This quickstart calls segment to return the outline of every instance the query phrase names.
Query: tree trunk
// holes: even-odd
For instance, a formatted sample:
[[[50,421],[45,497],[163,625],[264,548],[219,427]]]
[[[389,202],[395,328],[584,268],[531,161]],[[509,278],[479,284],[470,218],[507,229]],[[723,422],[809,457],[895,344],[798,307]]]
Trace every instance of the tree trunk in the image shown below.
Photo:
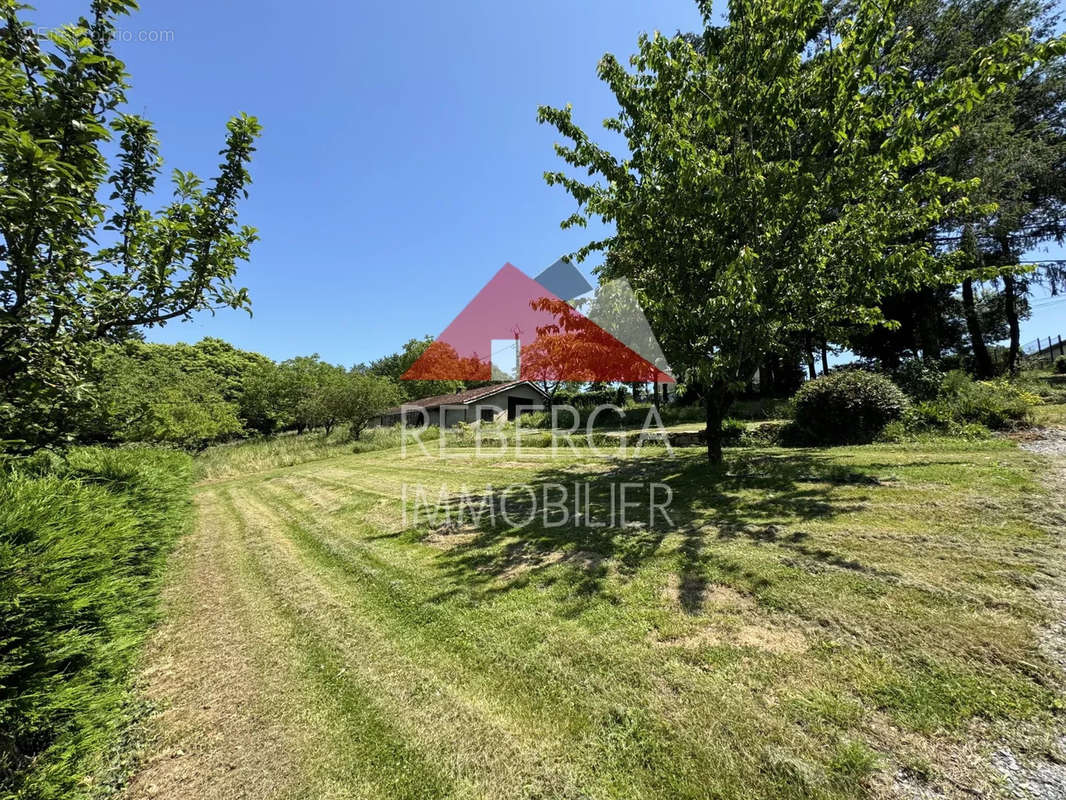
[[[660,406],[659,381],[655,381],[653,384],[653,400],[655,408],[659,410]]]
[[[760,369],[760,383],[759,392],[761,396],[771,396],[774,390],[776,378],[774,368],[774,363],[772,357],[767,357]]]
[[[827,343],[823,342],[821,349],[822,374],[826,376],[829,372],[828,353]]]
[[[723,386],[709,386],[705,397],[706,419],[705,435],[707,446],[708,463],[712,465],[722,464],[723,454],[722,448],[723,436],[722,424],[728,411],[732,404],[732,394]]]
[[[812,350],[808,349],[805,354],[806,356],[808,370],[810,379],[814,380],[817,376],[815,359]]]
[[[994,372],[990,355],[984,342],[980,320],[976,307],[972,278],[966,278],[962,285],[962,295],[965,317],[975,360],[975,368],[978,379],[986,379],[993,377]]]
[[[1010,274],[1003,274],[1005,307],[1005,313],[1008,323],[1010,335],[1007,368],[1010,375],[1017,375],[1018,359],[1020,348],[1020,329],[1017,308],[1017,283],[1014,276]]]

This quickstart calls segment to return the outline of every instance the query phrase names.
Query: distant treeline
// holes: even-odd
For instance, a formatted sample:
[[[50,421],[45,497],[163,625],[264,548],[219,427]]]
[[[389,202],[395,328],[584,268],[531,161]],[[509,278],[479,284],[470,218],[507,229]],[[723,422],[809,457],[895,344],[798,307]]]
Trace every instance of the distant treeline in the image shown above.
[[[243,437],[320,429],[329,433],[344,425],[356,439],[371,419],[382,411],[410,399],[455,392],[482,384],[457,381],[405,381],[401,377],[432,341],[429,336],[409,340],[400,351],[374,361],[349,367],[328,363],[315,354],[276,362],[261,354],[243,350],[217,338],[206,338],[195,344],[156,344],[135,338],[97,345],[73,421],[68,420],[72,440],[81,443],[158,443],[194,448]],[[592,396],[608,402],[624,396],[613,389],[592,387]],[[582,398],[575,385],[567,397]]]
[[[83,410],[76,426],[75,439],[85,442],[146,442],[201,447],[211,443],[251,435],[324,428],[328,431],[339,425],[349,425],[355,438],[373,415],[405,398],[402,387],[392,378],[371,373],[363,367],[348,368],[323,362],[316,354],[275,362],[260,354],[241,350],[217,338],[206,338],[195,344],[153,344],[134,340],[102,346],[94,361]]]

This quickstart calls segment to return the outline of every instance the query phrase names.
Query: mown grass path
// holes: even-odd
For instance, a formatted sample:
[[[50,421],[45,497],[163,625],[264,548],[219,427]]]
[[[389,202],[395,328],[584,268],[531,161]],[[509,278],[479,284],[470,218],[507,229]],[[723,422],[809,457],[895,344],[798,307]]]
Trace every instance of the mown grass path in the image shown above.
[[[727,469],[711,472],[696,452],[623,461],[544,460],[411,457],[391,451],[337,457],[201,486],[197,496],[199,525],[176,555],[166,601],[167,619],[147,655],[146,691],[160,706],[157,744],[129,791],[131,797],[571,798],[846,797],[893,794],[900,774],[911,784],[947,792],[995,789],[987,755],[1002,741],[1028,741],[1049,729],[1058,695],[1056,672],[1038,648],[1036,631],[1047,615],[1038,598],[1051,541],[1030,512],[1045,498],[1034,477],[1042,462],[1004,442],[938,443],[818,451],[750,450],[732,452]],[[402,496],[419,482],[433,495],[519,483],[571,485],[576,479],[594,485],[592,510],[603,509],[611,481],[664,481],[674,489],[673,525],[590,528],[403,522]]]

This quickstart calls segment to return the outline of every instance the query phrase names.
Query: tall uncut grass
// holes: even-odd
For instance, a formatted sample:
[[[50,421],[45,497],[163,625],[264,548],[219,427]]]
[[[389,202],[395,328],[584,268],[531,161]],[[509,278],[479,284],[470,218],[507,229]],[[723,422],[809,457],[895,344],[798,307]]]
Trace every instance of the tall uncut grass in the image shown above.
[[[98,783],[105,759],[114,751],[128,721],[128,686],[133,664],[154,617],[162,569],[168,551],[189,517],[190,456],[179,452],[162,450],[85,448],[72,451],[66,460],[45,465],[24,462],[6,466],[0,476],[0,797],[39,798],[77,797]]]

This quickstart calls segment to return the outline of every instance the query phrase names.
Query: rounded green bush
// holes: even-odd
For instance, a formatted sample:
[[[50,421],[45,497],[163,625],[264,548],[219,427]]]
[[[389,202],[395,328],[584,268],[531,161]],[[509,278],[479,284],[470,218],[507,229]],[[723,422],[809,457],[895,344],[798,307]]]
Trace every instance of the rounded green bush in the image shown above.
[[[900,419],[906,406],[905,395],[892,381],[882,375],[856,370],[828,374],[807,383],[794,395],[795,423],[813,441],[830,444],[861,443],[871,441],[892,421]]]
[[[928,359],[913,358],[903,361],[892,373],[892,378],[896,385],[902,389],[907,396],[919,401],[933,400],[939,394],[944,374],[935,361]]]

